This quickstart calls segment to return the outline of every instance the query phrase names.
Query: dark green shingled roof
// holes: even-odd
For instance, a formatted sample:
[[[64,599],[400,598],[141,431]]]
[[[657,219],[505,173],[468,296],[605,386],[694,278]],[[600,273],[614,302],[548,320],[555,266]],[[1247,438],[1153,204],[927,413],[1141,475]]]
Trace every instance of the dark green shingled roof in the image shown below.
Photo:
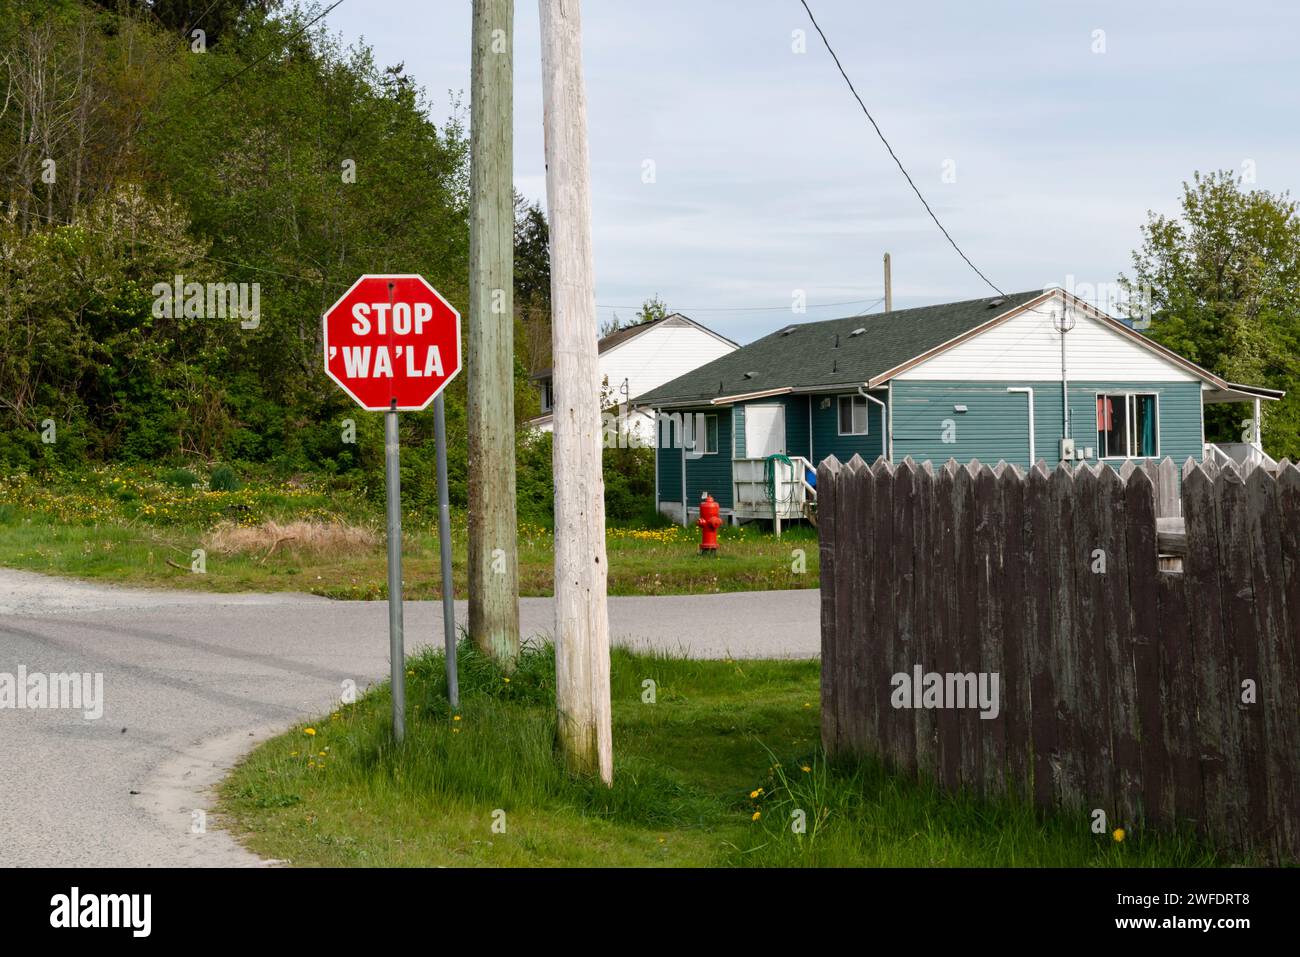
[[[799,389],[842,386],[863,383],[1043,294],[1042,289],[1003,296],[793,325],[740,348],[637,397],[637,406],[661,406],[788,387]],[[855,329],[866,330],[854,337]]]

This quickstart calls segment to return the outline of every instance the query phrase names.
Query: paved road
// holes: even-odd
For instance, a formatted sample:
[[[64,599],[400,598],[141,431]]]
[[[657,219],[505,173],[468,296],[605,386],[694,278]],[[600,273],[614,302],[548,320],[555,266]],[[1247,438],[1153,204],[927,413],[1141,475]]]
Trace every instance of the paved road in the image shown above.
[[[361,688],[388,675],[386,603],[337,602],[305,595],[219,595],[118,589],[0,569],[0,683],[8,673],[103,673],[103,717],[88,721],[79,711],[0,708],[0,865],[74,866],[255,865],[261,863],[220,830],[192,833],[193,809],[204,807],[206,789],[255,742],[333,707],[343,681],[351,679]],[[610,598],[611,629],[616,643],[710,657],[812,657],[818,653],[818,591]],[[409,651],[442,640],[440,604],[414,601],[405,607]],[[521,613],[525,634],[548,635],[553,623],[550,599],[523,599]],[[457,621],[464,624],[466,609],[458,602]]]

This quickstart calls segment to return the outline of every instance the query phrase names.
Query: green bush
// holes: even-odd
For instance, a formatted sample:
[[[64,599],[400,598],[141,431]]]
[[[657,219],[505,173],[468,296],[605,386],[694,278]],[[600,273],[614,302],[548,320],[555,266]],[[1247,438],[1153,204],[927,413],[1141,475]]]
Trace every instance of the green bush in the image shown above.
[[[208,487],[213,491],[232,492],[240,490],[241,485],[234,471],[228,466],[223,464],[218,466],[212,471]]]
[[[653,508],[655,482],[654,477],[654,448],[627,448],[605,448],[602,462],[605,491],[606,516],[609,521],[625,521],[641,517],[648,507]]]
[[[200,482],[196,474],[187,469],[181,468],[177,468],[168,471],[163,474],[162,478],[165,483],[179,487],[191,488]]]

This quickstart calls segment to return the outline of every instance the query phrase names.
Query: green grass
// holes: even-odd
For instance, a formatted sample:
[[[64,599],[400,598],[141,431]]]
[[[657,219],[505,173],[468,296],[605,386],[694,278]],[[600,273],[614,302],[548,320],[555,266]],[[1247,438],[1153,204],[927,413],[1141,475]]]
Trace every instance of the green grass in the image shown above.
[[[376,547],[323,555],[297,554],[291,547],[271,553],[222,555],[208,550],[203,575],[191,572],[192,550],[204,546],[207,533],[221,521],[252,525],[268,521],[340,521],[383,530],[383,517],[351,493],[316,484],[247,480],[232,487],[228,478],[191,487],[168,470],[102,468],[41,481],[22,476],[0,479],[0,566],[142,586],[186,588],[221,592],[294,590],[343,599],[386,598],[386,561],[381,534]],[[641,525],[611,526],[607,532],[610,595],[670,594],[817,587],[818,551],[814,529],[792,527],[780,541],[754,526],[721,529],[719,556],[707,559],[698,553],[698,530],[649,520]],[[413,510],[404,517],[404,578],[407,599],[437,598],[440,591],[436,518]],[[553,535],[549,529],[526,521],[518,529],[520,594],[549,596],[553,589]],[[466,593],[467,523],[463,512],[452,514],[453,575],[458,596]]]
[[[430,652],[409,664],[407,741],[395,748],[389,732],[390,699],[384,685],[310,726],[301,726],[260,746],[221,786],[219,811],[223,821],[257,853],[304,866],[1193,866],[1230,864],[1184,836],[1145,834],[1131,825],[1124,843],[1090,833],[1085,814],[1041,818],[1028,807],[949,796],[869,762],[827,764],[818,751],[817,662],[761,661],[699,661],[614,651],[611,661],[616,781],[612,789],[565,775],[553,757],[554,657],[549,647],[531,648],[509,681],[465,642],[459,653],[463,694],[459,720],[448,710],[441,657]],[[647,679],[655,683],[656,702],[643,702]],[[795,811],[803,812],[804,834],[792,831]]]

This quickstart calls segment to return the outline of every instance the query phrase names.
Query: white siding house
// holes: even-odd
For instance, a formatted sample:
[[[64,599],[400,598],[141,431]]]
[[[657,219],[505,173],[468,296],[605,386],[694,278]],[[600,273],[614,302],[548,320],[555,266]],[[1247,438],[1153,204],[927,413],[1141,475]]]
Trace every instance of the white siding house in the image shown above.
[[[598,361],[607,401],[628,408],[628,427],[639,430],[644,437],[651,438],[653,418],[649,409],[637,410],[637,399],[644,393],[737,349],[738,344],[682,315],[675,313],[661,319],[621,329],[601,339],[598,344]],[[551,369],[533,375],[540,393],[542,414],[527,424],[544,432],[551,430],[552,384]]]

